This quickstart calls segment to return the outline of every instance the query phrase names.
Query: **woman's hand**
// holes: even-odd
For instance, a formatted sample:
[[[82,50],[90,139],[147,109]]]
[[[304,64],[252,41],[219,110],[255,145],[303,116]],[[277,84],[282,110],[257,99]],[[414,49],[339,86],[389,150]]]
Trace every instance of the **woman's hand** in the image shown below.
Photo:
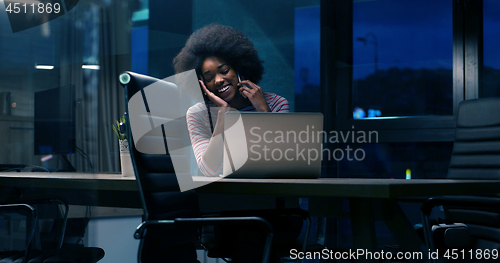
[[[221,108],[225,107],[229,107],[229,104],[221,98],[217,96],[213,93],[207,89],[203,81],[204,80],[199,80],[199,82],[201,85],[203,91],[208,97],[216,106],[217,107]]]
[[[270,109],[264,97],[263,91],[262,91],[261,87],[252,82],[248,80],[244,80],[237,84],[240,87],[239,90],[242,96],[249,99],[252,104],[256,109],[259,112],[270,112]]]

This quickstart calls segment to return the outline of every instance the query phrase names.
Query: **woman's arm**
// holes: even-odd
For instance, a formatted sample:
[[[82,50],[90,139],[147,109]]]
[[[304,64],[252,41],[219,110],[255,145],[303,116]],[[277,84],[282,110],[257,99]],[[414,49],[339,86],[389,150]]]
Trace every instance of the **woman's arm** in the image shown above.
[[[209,163],[206,162],[204,157],[208,147],[211,142],[212,134],[209,123],[207,108],[203,104],[199,103],[191,107],[187,112],[186,116],[187,122],[187,126],[189,131],[192,148],[195,155],[196,161],[199,169],[204,175],[209,176],[218,176],[223,168],[216,165],[211,162]]]
[[[189,131],[192,146],[199,169],[205,176],[218,176],[222,173],[223,149],[223,137],[222,137],[224,126],[224,116],[225,112],[229,111],[230,107],[214,108],[216,107],[210,108],[210,112],[214,121],[216,120],[213,135],[209,127],[210,127],[207,107],[200,103],[190,108],[187,113],[187,124]]]
[[[222,174],[223,156],[224,143],[223,139],[224,119],[224,114],[229,111],[229,107],[223,107],[221,108],[211,108],[211,112],[216,112],[217,116],[213,134],[210,139],[208,146],[203,154],[202,158],[208,166],[213,167],[217,167],[218,172],[215,176]]]
[[[217,176],[222,173],[223,149],[224,142],[223,144],[224,115],[229,109],[228,103],[218,97],[207,89],[202,79],[199,82],[203,91],[207,96],[216,106],[207,110],[206,104],[198,110],[197,114],[193,114],[188,111],[188,115],[187,120],[190,131],[190,135],[198,166],[204,175],[209,176]],[[207,124],[210,120],[208,114],[212,114],[211,120],[215,120],[215,127],[213,127],[213,132],[206,129],[206,124],[204,130],[198,130],[197,127],[202,124],[197,122],[195,118],[204,119],[204,123]],[[217,113],[217,117],[213,116]]]

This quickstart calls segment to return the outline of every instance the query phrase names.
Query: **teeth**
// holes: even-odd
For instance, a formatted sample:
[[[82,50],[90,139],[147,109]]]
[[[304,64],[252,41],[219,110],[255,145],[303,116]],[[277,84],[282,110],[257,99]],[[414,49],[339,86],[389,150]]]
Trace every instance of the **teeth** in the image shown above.
[[[230,88],[230,85],[228,85],[223,88],[217,91],[220,93],[222,93],[226,91]]]

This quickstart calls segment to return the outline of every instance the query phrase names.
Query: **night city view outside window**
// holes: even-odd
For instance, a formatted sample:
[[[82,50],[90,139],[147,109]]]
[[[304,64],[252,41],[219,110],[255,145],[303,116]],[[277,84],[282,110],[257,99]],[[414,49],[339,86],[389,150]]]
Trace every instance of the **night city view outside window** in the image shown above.
[[[483,80],[483,89],[482,96],[487,97],[500,96],[500,49],[498,48],[500,45],[500,37],[498,33],[500,26],[500,18],[498,15],[500,12],[500,1],[494,0],[485,0],[483,3],[483,47],[484,57]]]
[[[453,61],[452,0],[401,1],[395,0],[382,0],[378,1],[353,1],[353,73],[351,105],[354,119],[412,116],[440,116],[453,115],[453,84],[452,73]]]

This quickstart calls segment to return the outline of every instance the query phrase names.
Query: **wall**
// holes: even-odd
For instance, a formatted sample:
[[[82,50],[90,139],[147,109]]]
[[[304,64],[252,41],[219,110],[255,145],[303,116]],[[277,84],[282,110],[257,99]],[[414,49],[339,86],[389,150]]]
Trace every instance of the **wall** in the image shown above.
[[[126,263],[132,263],[137,262],[137,254],[139,243],[139,241],[133,238],[134,231],[141,221],[141,216],[135,216],[133,217],[124,217],[102,218],[91,219],[87,228],[87,246],[94,247],[99,247],[105,250],[105,257],[98,263],[113,263],[117,262]]]
[[[105,257],[98,263],[114,263],[118,262],[123,263],[137,263],[137,254],[139,245],[139,241],[133,238],[134,231],[141,221],[141,216],[134,216],[132,217],[93,218],[88,224],[86,236],[87,239],[86,246],[93,247],[99,247],[105,250]],[[207,258],[205,252],[199,249],[198,254],[198,260],[202,263],[222,263],[222,259],[217,259]]]

